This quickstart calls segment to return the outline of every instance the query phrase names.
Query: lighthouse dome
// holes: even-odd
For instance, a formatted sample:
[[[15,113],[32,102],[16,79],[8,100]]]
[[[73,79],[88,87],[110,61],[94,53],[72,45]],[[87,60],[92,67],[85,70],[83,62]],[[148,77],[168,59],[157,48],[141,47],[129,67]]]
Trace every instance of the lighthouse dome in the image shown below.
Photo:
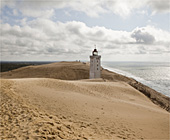
[[[94,49],[93,53],[92,51],[93,56],[96,55],[98,55],[98,53],[97,49]]]

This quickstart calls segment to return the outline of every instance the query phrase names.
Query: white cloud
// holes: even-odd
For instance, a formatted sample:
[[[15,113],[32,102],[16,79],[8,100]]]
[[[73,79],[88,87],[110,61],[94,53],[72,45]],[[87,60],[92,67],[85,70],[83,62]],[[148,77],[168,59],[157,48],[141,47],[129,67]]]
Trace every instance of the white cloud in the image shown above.
[[[138,9],[142,7],[144,4],[145,6],[146,1],[145,3],[146,0],[141,1],[135,0],[118,0],[116,1],[106,1],[106,5],[109,11],[111,11],[115,14],[120,16],[124,18],[130,15],[134,9]]]
[[[148,2],[147,2],[151,8],[152,8],[153,12],[161,12],[166,13],[170,12],[170,1],[168,0],[148,0]]]
[[[85,23],[75,21],[63,23],[61,22],[54,22],[48,19],[39,18],[29,22],[23,26],[12,26],[8,24],[2,24],[1,32],[2,32],[1,42],[2,46],[1,48],[2,52],[2,59],[6,60],[13,57],[18,58],[18,54],[20,56],[20,60],[24,59],[26,56],[30,59],[34,59],[38,56],[41,58],[48,58],[52,57],[56,59],[58,58],[70,60],[81,58],[87,59],[93,48],[94,44],[97,44],[97,47],[102,54],[108,56],[108,58],[114,55],[123,55],[123,56],[131,54],[133,55],[138,54],[165,54],[170,53],[170,43],[169,39],[170,37],[170,33],[154,27],[150,26],[143,27],[141,28],[137,28],[130,32],[122,31],[116,31],[102,27],[87,27]]]
[[[72,0],[74,1],[63,0],[57,1],[59,0],[47,1],[37,0],[31,1],[33,0],[21,1],[14,1],[10,0],[12,1],[2,1],[2,8],[6,5],[12,8],[17,9],[25,16],[35,17],[48,18],[52,17],[54,14],[54,10],[57,9],[69,8],[75,11],[78,11],[83,12],[87,15],[91,17],[97,17],[101,15],[102,14],[111,12],[124,18],[128,16],[136,9],[140,9],[147,6],[151,8],[154,13],[158,12],[162,12],[165,13],[170,12],[170,4],[169,0],[140,0],[142,1],[136,0],[116,0],[112,1],[98,0],[89,1],[81,0]],[[18,12],[16,11],[15,10],[14,14]]]
[[[141,30],[141,31],[149,34],[153,36],[154,36],[154,37],[156,41],[156,42],[160,42],[161,41],[166,42],[170,40],[167,38],[170,38],[170,33],[167,31],[161,30],[163,29],[158,29],[153,26],[148,26],[144,27],[138,28],[139,27],[135,28],[133,32],[136,30]]]
[[[27,24],[27,18],[24,18],[19,21],[22,26],[26,26]]]
[[[21,11],[24,16],[33,17],[49,18],[51,18],[54,14],[54,10],[52,9],[48,10],[44,10],[38,9],[40,10],[34,9],[30,8],[32,9],[27,8],[25,9],[24,7],[20,9]]]

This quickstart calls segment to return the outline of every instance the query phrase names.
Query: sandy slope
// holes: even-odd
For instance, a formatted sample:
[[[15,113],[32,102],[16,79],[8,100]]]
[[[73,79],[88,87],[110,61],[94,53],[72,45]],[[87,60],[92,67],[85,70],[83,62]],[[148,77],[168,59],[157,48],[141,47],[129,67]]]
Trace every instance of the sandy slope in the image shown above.
[[[66,80],[73,80],[88,79],[89,77],[89,65],[88,63],[76,62],[57,62],[59,63],[54,63],[42,65],[34,66],[29,66],[16,69],[11,71],[0,73],[1,74],[1,78],[9,79],[18,78],[50,78]],[[146,95],[152,102],[158,105],[166,110],[170,112],[170,107],[169,102],[170,98],[146,86],[131,78],[129,78],[113,72],[111,72],[105,69],[102,69],[102,78],[106,80],[113,81],[122,81],[127,83],[138,90],[139,91]]]
[[[1,100],[1,117],[2,121],[1,128],[1,133],[4,138],[9,137],[11,138],[24,139],[28,137],[31,139],[46,139],[63,139],[61,138],[69,139],[97,139],[95,140],[111,139],[169,139],[169,113],[151,102],[148,98],[125,82],[110,82],[101,79],[95,80],[88,80],[70,81],[42,78],[35,78],[31,79],[24,79],[2,80],[1,97],[4,100]]]

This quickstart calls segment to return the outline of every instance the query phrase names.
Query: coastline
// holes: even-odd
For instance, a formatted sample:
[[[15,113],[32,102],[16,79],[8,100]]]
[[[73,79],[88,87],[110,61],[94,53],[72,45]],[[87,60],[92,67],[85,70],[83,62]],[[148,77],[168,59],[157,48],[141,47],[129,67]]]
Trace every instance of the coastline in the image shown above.
[[[170,78],[167,74],[169,67],[170,69],[169,64],[165,63],[161,64],[163,63],[156,62],[158,63],[154,63],[148,62],[150,63],[139,62],[141,63],[133,62],[123,62],[119,64],[118,62],[108,63],[107,62],[102,65],[105,69],[107,69],[111,71],[127,77],[132,78],[141,83],[155,90],[160,93],[164,94],[166,96],[170,97],[169,90],[170,90],[169,87],[170,87],[168,79]],[[165,71],[161,71],[165,69]]]
[[[132,78],[121,75],[116,73],[112,71],[110,71],[106,69],[103,69],[109,72],[111,75],[111,73],[114,75],[109,77],[108,75],[106,78],[104,74],[103,77],[108,79],[114,81],[118,79],[123,79],[121,80],[127,83],[131,86],[139,91],[149,98],[153,103],[159,106],[169,112],[170,112],[170,97],[167,96],[149,87],[148,86],[143,84]]]
[[[65,80],[74,80],[89,79],[89,63],[81,62],[76,62],[72,61],[74,62],[59,62],[47,64],[36,66],[28,66],[16,69],[6,72],[2,72],[1,74],[1,78],[8,79],[13,78],[11,79],[18,78],[51,78]],[[102,72],[101,77],[101,78],[112,81],[122,81],[127,83],[134,88],[141,92],[146,96],[155,104],[159,106],[169,112],[170,112],[170,104],[169,106],[170,97],[163,95],[165,94],[160,93],[153,89],[147,86],[132,78],[130,78],[101,67]],[[41,73],[37,72],[41,70]],[[54,71],[54,74],[50,73]]]
[[[170,111],[170,97],[152,88],[141,82],[139,82],[141,81],[136,79],[139,78],[132,75],[130,76],[125,76],[129,74],[128,73],[126,74],[123,73],[123,71],[121,72],[120,73],[118,69],[117,71],[112,68],[108,67],[104,65],[105,68],[107,69],[104,69],[114,73],[119,74],[122,76],[124,76],[131,79],[130,81],[126,80],[128,81],[125,80],[127,83],[136,89],[141,92],[146,96],[155,104],[168,111],[169,113]]]
[[[28,139],[96,139],[100,140],[107,139],[115,139],[119,140],[124,139],[169,139],[169,112],[168,108],[165,108],[167,100],[163,98],[164,96],[131,78],[129,78],[105,69],[102,70],[102,78],[96,79],[89,79],[89,66],[87,63],[73,62],[61,62],[45,65],[24,67],[4,73],[1,73],[1,90],[0,95],[2,99],[1,105],[2,109],[1,121],[2,119],[1,132],[2,138]]]

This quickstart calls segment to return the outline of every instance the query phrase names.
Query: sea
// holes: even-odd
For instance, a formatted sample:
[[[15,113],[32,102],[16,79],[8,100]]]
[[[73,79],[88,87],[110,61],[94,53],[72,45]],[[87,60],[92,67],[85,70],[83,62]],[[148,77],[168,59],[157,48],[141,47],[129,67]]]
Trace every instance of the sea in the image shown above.
[[[102,67],[109,70],[120,74],[134,79],[144,84],[161,93],[165,95],[170,97],[170,63],[168,62],[102,62]]]

